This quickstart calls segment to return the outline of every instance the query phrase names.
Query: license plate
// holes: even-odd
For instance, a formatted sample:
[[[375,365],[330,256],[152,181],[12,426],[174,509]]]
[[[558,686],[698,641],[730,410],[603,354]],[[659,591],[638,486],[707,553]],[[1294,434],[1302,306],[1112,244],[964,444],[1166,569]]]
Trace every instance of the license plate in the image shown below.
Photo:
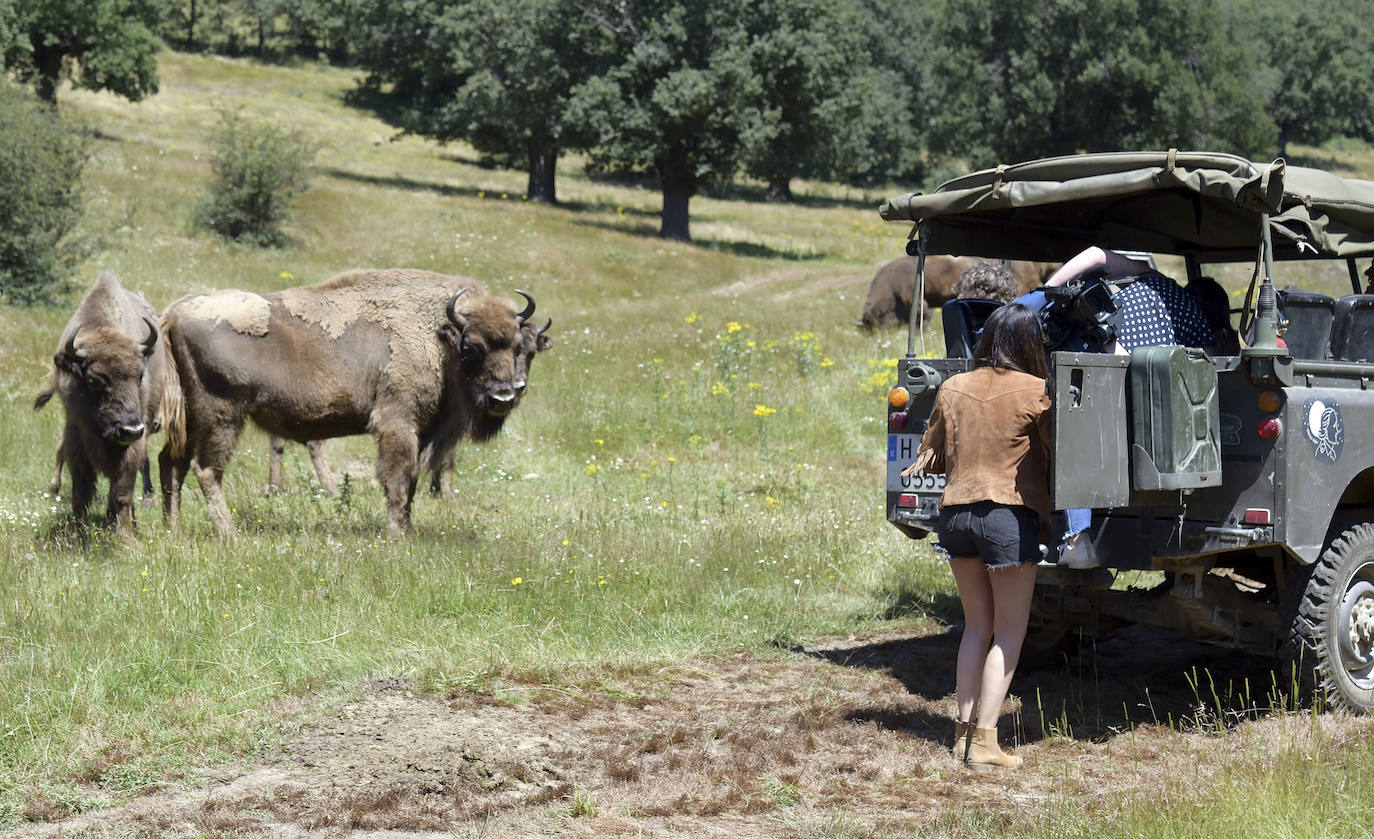
[[[921,471],[909,476],[904,476],[900,473],[914,461],[921,436],[916,434],[888,434],[887,480],[887,491],[892,492],[908,492],[939,494],[943,491],[946,481],[945,474],[931,474]]]

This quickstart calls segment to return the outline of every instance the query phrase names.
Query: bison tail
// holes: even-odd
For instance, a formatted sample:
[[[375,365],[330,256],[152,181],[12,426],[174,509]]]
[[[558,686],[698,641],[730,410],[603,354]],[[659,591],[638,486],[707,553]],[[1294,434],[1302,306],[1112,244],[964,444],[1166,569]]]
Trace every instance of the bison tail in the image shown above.
[[[167,449],[172,456],[179,459],[185,455],[187,437],[184,398],[176,365],[170,355],[163,380],[158,419],[167,436]]]
[[[55,373],[50,372],[44,386],[37,395],[34,404],[34,410],[41,410],[51,399],[56,391],[56,380]]]

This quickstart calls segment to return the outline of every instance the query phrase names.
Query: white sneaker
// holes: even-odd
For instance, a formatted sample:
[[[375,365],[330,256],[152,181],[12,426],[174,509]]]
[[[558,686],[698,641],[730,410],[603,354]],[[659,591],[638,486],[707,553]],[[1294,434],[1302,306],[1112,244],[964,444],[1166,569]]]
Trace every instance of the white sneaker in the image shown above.
[[[1099,566],[1099,561],[1095,553],[1090,536],[1086,532],[1077,535],[1066,542],[1060,547],[1058,563],[1072,569],[1091,569]]]

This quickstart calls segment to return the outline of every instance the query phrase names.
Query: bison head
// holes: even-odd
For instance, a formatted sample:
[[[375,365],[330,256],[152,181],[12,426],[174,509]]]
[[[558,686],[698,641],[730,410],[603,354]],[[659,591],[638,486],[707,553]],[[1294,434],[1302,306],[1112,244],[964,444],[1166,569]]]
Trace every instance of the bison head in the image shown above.
[[[69,392],[82,407],[82,415],[93,421],[97,432],[102,438],[117,445],[128,446],[140,439],[145,431],[142,380],[148,357],[158,341],[158,328],[145,316],[149,335],[139,343],[116,329],[97,327],[83,331],[79,322],[61,351],[54,355],[55,366],[70,376],[72,386]]]
[[[535,301],[527,292],[517,291],[527,303],[519,312],[514,311],[507,301],[485,296],[471,300],[465,313],[458,310],[459,300],[471,289],[461,289],[450,298],[447,308],[449,323],[440,328],[441,335],[457,353],[464,386],[482,418],[503,419],[516,407],[527,386],[528,374],[533,355],[551,345],[552,340],[544,334],[551,325],[551,320],[540,330],[527,323],[535,308]]]

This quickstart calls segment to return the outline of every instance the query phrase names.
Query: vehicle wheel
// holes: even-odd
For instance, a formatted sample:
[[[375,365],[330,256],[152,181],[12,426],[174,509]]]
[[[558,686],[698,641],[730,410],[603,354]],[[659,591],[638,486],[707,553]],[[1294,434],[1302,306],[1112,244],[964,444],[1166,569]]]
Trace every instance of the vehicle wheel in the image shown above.
[[[1292,621],[1289,656],[1301,669],[1299,674],[1305,684],[1310,673],[1312,690],[1331,709],[1362,713],[1374,708],[1374,524],[1364,523],[1351,528],[1340,534],[1322,554],[1311,570]]]

